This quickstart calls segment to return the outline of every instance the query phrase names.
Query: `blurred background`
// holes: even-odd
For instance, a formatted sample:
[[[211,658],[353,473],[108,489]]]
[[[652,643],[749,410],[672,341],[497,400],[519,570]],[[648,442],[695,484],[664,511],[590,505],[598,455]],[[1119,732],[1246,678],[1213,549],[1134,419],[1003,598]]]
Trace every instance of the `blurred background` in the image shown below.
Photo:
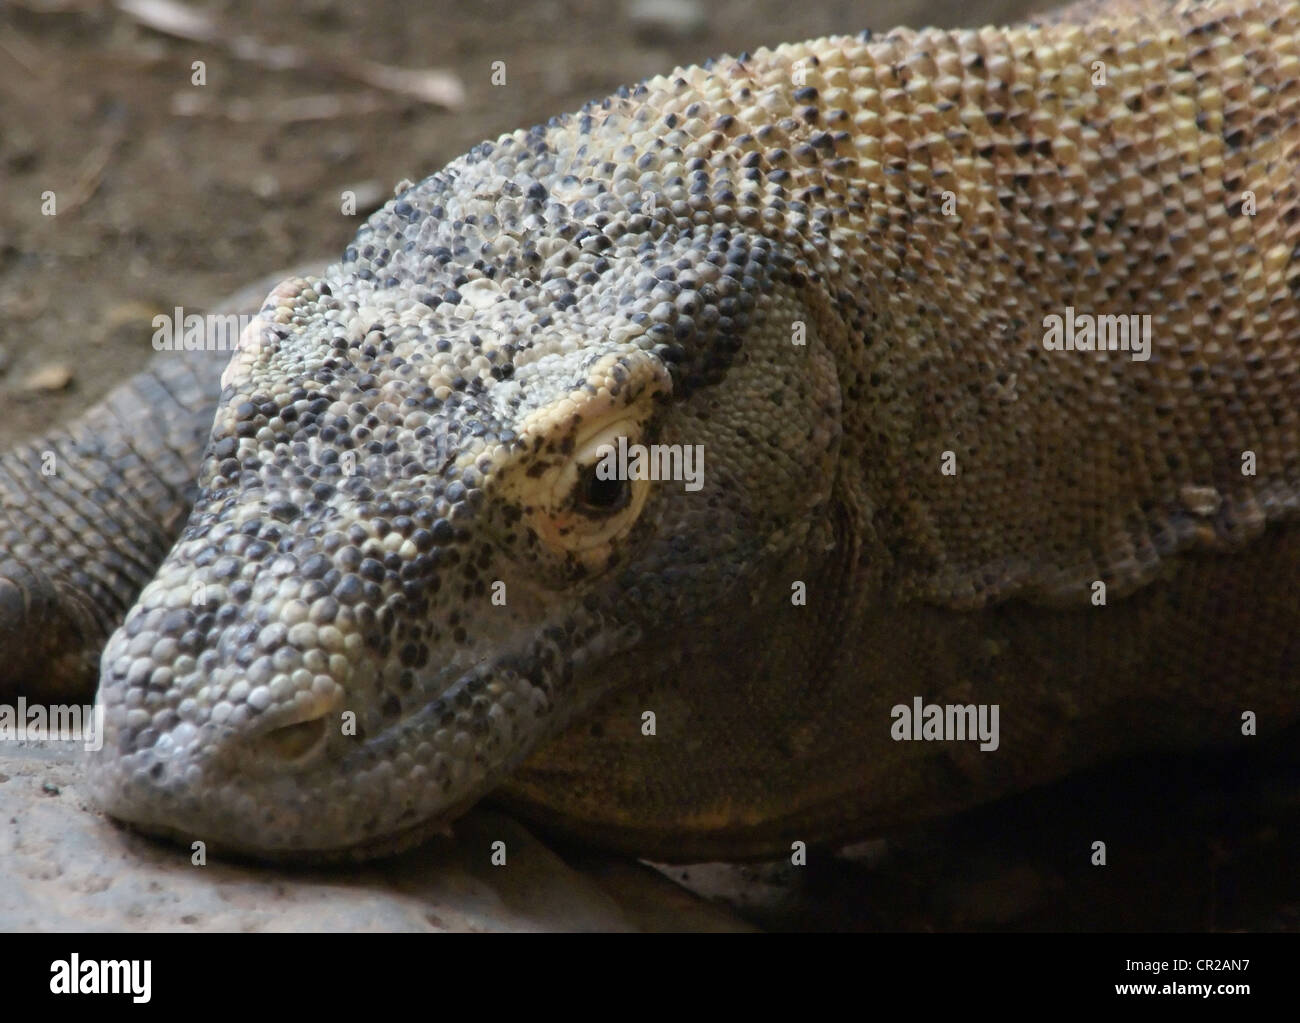
[[[641,79],[713,56],[832,33],[926,24],[953,26],[1013,20],[1031,6],[1024,0],[881,0],[875,3],[840,0],[491,0],[430,2],[313,0],[5,0],[0,3],[0,406],[0,445],[71,417],[149,359],[152,316],[179,306],[199,312],[259,276],[340,253],[364,216],[390,196],[395,183],[432,173],[482,139],[540,122]],[[341,213],[343,191],[356,194],[356,214]],[[52,191],[56,216],[41,198]]]

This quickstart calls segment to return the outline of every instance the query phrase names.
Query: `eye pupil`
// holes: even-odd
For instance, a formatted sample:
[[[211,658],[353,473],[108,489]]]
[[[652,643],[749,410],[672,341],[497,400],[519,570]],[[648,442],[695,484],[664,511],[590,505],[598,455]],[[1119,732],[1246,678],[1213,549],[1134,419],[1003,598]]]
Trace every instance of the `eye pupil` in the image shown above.
[[[595,465],[585,471],[581,486],[581,498],[584,505],[602,512],[611,512],[619,510],[626,505],[630,495],[628,481],[620,479],[602,479],[598,477]]]

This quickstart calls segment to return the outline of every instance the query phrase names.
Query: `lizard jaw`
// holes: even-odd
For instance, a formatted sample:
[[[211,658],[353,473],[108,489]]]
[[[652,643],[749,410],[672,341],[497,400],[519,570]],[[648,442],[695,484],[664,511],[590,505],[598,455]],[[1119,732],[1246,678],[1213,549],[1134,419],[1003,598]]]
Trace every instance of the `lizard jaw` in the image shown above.
[[[334,699],[268,720],[268,728],[178,729],[150,745],[140,746],[111,701],[105,716],[105,743],[90,775],[93,798],[106,813],[130,828],[190,845],[200,840],[209,851],[253,859],[361,859],[398,852],[438,833],[495,786],[509,770],[603,691],[599,673],[586,669],[567,681],[542,669],[547,642],[542,639],[521,655],[508,656],[463,671],[439,670],[428,684],[441,692],[436,699],[372,736],[349,735],[347,700]],[[590,645],[569,655],[575,665],[603,662],[616,632],[598,633]],[[554,699],[560,686],[569,691],[564,700]]]

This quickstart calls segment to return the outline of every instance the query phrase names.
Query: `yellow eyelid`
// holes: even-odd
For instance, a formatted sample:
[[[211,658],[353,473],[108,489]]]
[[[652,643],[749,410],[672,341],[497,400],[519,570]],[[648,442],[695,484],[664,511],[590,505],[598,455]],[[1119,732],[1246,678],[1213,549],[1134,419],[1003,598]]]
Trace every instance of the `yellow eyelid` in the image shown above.
[[[581,555],[598,551],[624,534],[638,518],[649,492],[649,482],[645,480],[630,480],[631,494],[627,504],[616,513],[603,520],[561,510],[578,484],[581,471],[598,461],[600,448],[605,445],[616,445],[619,437],[626,436],[631,443],[639,439],[643,426],[643,417],[625,414],[611,421],[591,425],[575,448],[574,454],[560,471],[555,474],[548,490],[548,507],[540,513],[539,531],[546,542],[553,546]]]

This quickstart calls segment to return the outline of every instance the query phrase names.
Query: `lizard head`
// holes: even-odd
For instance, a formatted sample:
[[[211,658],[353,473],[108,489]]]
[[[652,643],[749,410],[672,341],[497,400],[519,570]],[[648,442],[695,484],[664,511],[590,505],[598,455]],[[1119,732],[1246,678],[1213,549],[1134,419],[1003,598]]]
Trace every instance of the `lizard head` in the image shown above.
[[[113,817],[188,841],[265,856],[383,852],[441,827],[609,689],[670,666],[658,653],[748,604],[756,566],[778,564],[804,541],[829,497],[839,434],[839,385],[806,295],[810,269],[798,253],[734,216],[703,216],[691,196],[742,190],[742,168],[708,167],[659,124],[634,123],[640,156],[619,155],[631,128],[607,121],[582,115],[488,144],[399,195],[365,224],[342,261],[318,278],[292,278],[273,291],[230,362],[189,525],[103,653],[100,699],[106,714],[105,748],[91,772],[98,799]]]

